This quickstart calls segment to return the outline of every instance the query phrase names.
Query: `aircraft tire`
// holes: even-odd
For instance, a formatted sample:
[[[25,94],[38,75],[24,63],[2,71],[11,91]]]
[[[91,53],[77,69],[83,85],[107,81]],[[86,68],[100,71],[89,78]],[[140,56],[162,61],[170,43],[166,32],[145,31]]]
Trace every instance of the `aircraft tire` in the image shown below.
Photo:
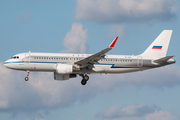
[[[88,81],[89,80],[89,76],[87,75],[85,75],[84,78],[84,80]]]
[[[81,82],[82,85],[86,85],[87,82],[84,78]]]
[[[28,81],[30,79],[27,77],[25,77],[25,81]]]

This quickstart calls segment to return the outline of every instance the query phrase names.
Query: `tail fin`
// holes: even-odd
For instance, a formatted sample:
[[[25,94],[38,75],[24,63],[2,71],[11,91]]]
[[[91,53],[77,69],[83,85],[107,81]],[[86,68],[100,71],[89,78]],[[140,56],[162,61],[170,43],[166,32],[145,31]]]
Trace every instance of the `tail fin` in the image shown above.
[[[167,52],[168,48],[172,33],[172,30],[165,30],[161,32],[161,33],[153,42],[140,56],[155,57],[160,57],[158,58],[162,57],[165,57]]]

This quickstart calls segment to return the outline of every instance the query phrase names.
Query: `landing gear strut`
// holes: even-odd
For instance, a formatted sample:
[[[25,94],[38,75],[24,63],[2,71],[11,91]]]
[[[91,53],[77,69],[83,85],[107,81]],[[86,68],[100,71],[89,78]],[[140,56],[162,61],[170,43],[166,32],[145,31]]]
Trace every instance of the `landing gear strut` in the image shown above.
[[[25,81],[28,81],[29,79],[29,71],[26,71],[27,75],[27,77],[25,77]]]
[[[81,84],[83,85],[87,85],[86,84],[89,79],[89,76],[85,74],[86,75],[79,75],[82,76],[83,80],[82,78]]]

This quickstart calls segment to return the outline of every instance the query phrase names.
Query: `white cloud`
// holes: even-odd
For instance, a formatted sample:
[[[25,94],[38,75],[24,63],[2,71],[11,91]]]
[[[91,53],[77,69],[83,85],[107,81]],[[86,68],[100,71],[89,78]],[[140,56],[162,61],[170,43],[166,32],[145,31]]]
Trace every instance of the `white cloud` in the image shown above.
[[[40,118],[38,119],[34,119],[37,120],[46,120],[44,118]]]
[[[34,120],[45,120],[47,119],[41,118],[35,118]],[[27,120],[31,120],[33,119],[25,119]]]
[[[150,114],[145,117],[146,119],[147,120],[177,120],[177,116],[176,116],[169,112],[165,111],[155,111],[154,113]]]
[[[125,32],[126,26],[125,24],[113,24],[110,26],[111,36],[117,36],[118,34],[118,37],[123,38],[125,36]]]
[[[110,107],[105,109],[101,112],[98,113],[97,116],[98,117],[108,120],[133,120],[131,119],[140,120],[144,119],[147,120],[177,120],[177,117],[169,112],[160,110],[160,108],[155,105],[141,104],[139,105],[133,106],[129,106],[125,108],[123,108],[120,106],[119,105],[111,106]]]
[[[102,112],[98,113],[98,116],[106,119],[112,118],[115,119],[113,118],[128,117],[141,117],[147,114],[153,113],[158,109],[159,109],[156,105],[152,105],[142,104],[141,105],[133,106],[129,106],[125,108],[122,108],[122,107],[118,105],[112,106],[108,108],[107,108]]]
[[[75,18],[79,20],[83,20],[101,24],[109,24],[110,26],[110,31],[111,31],[110,35],[124,37],[124,34],[126,30],[126,26],[132,23],[145,24],[151,25],[158,22],[168,21],[172,20],[176,18],[176,14],[177,8],[175,0],[77,0],[77,4],[75,10]]]
[[[180,84],[179,77],[180,79],[180,68],[176,66],[169,66],[152,70],[147,71],[128,74],[112,75],[90,75],[90,79],[86,86],[81,86],[80,82],[82,78],[80,77],[74,78],[67,81],[57,81],[53,80],[53,73],[36,73],[30,72],[30,79],[27,83],[24,79],[27,73],[20,71],[16,71],[5,68],[2,62],[0,62],[0,111],[5,112],[15,113],[22,112],[28,112],[41,110],[45,109],[46,110],[60,108],[68,107],[73,105],[76,101],[82,102],[86,102],[93,98],[98,94],[109,91],[113,89],[120,89],[124,86],[128,87],[129,86],[133,86],[137,87],[146,86],[158,88],[169,87],[173,87]],[[127,106],[124,114],[130,114]],[[139,114],[137,113],[133,113],[132,111],[131,116]],[[132,106],[130,109],[133,110]],[[136,109],[138,108],[133,108]]]
[[[68,32],[65,37],[63,41],[63,45],[68,49],[62,51],[62,52],[77,53],[86,53],[87,51],[88,45],[87,47],[86,43],[88,36],[87,32],[88,30],[83,28],[83,25],[80,23],[73,23],[72,26],[71,31]]]
[[[53,78],[53,73],[36,73],[30,72],[30,79],[27,83],[24,79],[26,75],[26,73],[21,71],[16,71],[5,68],[2,62],[0,62],[0,111],[5,112],[15,113],[20,112],[29,112],[44,109],[51,109],[67,107],[71,106],[72,104],[78,100],[82,102],[87,101],[96,95],[96,91],[91,92],[90,86],[85,88],[80,84],[80,80],[77,81],[77,79],[72,79],[68,81],[55,81]]]
[[[157,68],[140,72],[129,73],[119,74],[98,75],[90,76],[90,80],[95,80],[94,86],[99,87],[102,89],[107,90],[114,88],[119,88],[125,86],[131,86],[140,87],[147,86],[155,88],[171,87],[173,87],[179,85],[180,85],[180,79],[179,81],[180,75],[180,69],[179,67],[175,65],[170,65],[172,66],[167,66],[159,68]],[[102,81],[100,81],[103,80],[103,83],[102,82]],[[102,79],[99,80],[97,79]]]
[[[76,10],[76,14],[75,18],[78,19],[96,22],[97,23],[108,23],[112,24],[117,23],[146,23],[150,24],[161,21],[167,21],[172,19],[176,17],[175,13],[176,9],[175,1],[173,0],[77,0]]]
[[[25,12],[21,15],[23,16],[17,17],[17,21],[19,21],[25,23],[30,22],[31,18],[32,18],[30,14],[28,13],[30,12]]]

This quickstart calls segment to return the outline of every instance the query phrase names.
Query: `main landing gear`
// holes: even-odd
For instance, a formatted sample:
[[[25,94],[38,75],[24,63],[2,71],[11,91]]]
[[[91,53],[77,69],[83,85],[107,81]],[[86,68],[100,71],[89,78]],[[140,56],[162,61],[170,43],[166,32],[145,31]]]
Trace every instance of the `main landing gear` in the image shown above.
[[[27,77],[25,77],[25,81],[28,81],[29,79],[29,71],[26,71],[27,75]]]
[[[83,85],[87,85],[86,84],[89,79],[89,76],[85,74],[86,75],[79,75],[82,76],[83,80],[82,78],[81,84]]]

